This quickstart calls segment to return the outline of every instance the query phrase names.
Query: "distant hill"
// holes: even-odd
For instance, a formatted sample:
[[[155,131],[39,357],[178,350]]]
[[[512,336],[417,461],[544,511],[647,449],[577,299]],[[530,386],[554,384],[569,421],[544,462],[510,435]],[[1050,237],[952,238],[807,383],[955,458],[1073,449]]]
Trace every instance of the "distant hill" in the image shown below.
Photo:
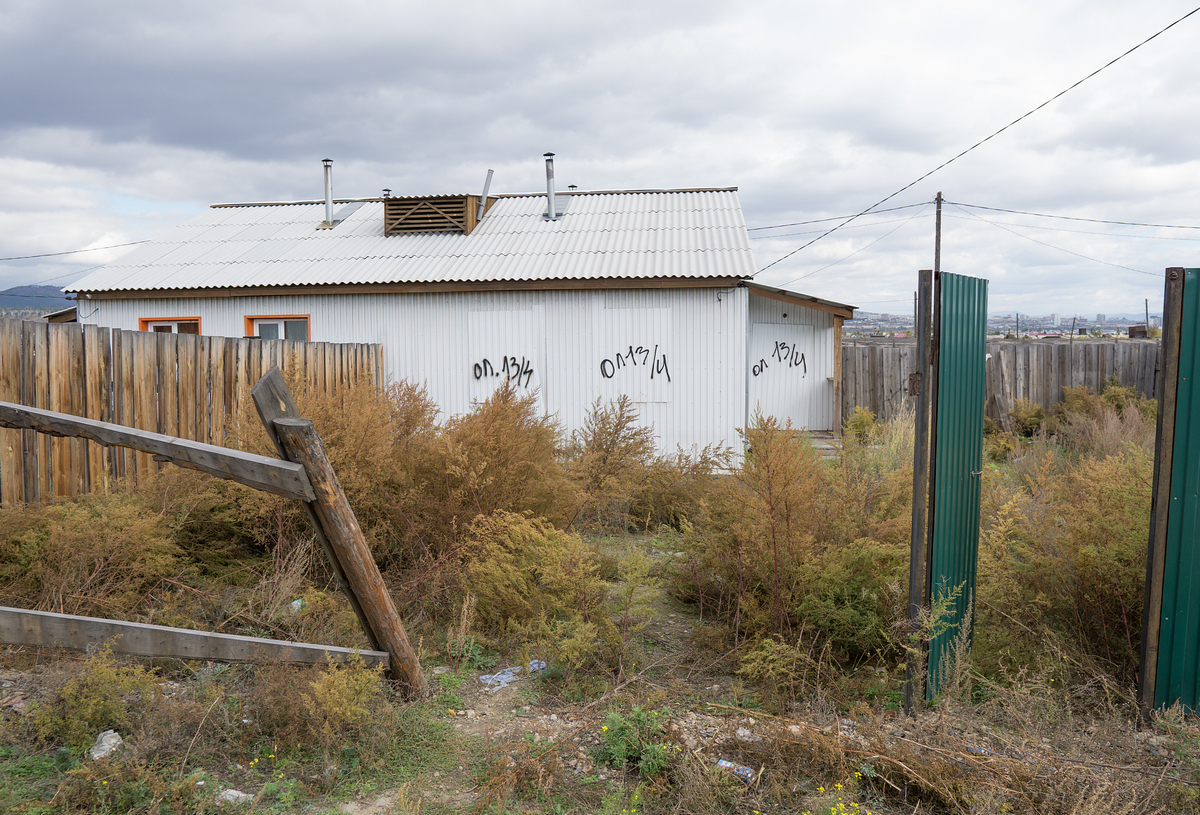
[[[55,286],[34,285],[13,287],[0,292],[0,309],[33,309],[46,313],[60,310],[70,307],[74,301],[73,297],[69,299],[62,291]]]

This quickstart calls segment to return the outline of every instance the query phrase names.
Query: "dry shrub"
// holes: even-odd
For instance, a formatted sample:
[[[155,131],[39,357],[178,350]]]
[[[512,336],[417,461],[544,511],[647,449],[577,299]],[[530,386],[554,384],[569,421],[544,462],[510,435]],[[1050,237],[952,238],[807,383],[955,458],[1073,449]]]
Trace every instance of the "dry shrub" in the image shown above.
[[[502,811],[507,811],[505,804],[515,795],[537,799],[544,796],[563,783],[566,773],[560,754],[561,745],[555,744],[532,744],[526,741],[496,745],[488,744],[487,766],[477,789],[476,800],[472,812],[481,813],[497,807]]]
[[[824,543],[832,545],[846,545],[860,539],[876,540],[886,545],[908,545],[911,534],[912,478],[915,414],[912,410],[899,412],[887,423],[876,425],[868,442],[860,436],[845,437],[840,455],[826,469],[827,491],[820,501],[825,514],[819,533]]]
[[[1013,431],[1016,435],[1028,438],[1034,436],[1042,427],[1045,417],[1045,412],[1041,406],[1024,399],[1017,399],[1013,409],[1009,415],[1011,420]]]
[[[120,618],[129,617],[155,582],[185,570],[185,564],[162,517],[147,511],[137,496],[125,493],[89,495],[79,500],[38,507],[0,508],[0,528],[7,533],[0,537],[0,585],[4,586],[2,597],[10,604],[54,612]]]
[[[656,455],[652,428],[639,426],[637,412],[629,396],[622,395],[606,404],[597,399],[586,415],[584,427],[574,433],[565,453],[567,472],[579,489],[579,504],[569,524],[599,529],[646,530],[667,526],[677,529],[702,517],[704,501],[711,492],[715,472],[730,465],[732,451],[717,444],[689,452],[679,448],[674,455]]]
[[[635,526],[644,531],[667,527],[680,531],[688,524],[705,523],[708,505],[719,480],[718,473],[729,469],[732,462],[732,449],[718,445],[709,445],[689,452],[679,449],[672,455],[661,455],[654,458],[637,487],[630,495],[629,516]]]
[[[905,613],[903,590],[911,506],[911,450],[905,451],[905,439],[911,446],[912,416],[875,428],[867,442],[858,437],[847,441],[839,461],[825,466],[806,436],[769,418],[757,417],[755,425],[744,432],[747,452],[737,476],[717,483],[708,525],[689,530],[687,558],[676,574],[675,591],[726,621],[737,639],[775,638],[778,645],[812,659],[829,645],[834,661],[851,664],[879,654],[899,652],[891,628]],[[763,664],[751,671],[769,682],[795,673],[794,667]],[[784,662],[798,666],[796,659],[781,656]]]
[[[655,447],[653,428],[637,425],[638,415],[629,396],[622,395],[604,405],[598,397],[585,417],[584,426],[573,434],[568,452],[568,471],[578,484],[582,499],[573,522],[604,527],[626,528],[629,524],[629,509],[630,497],[651,464]]]
[[[1130,443],[1148,450],[1153,448],[1157,407],[1157,400],[1147,399],[1134,389],[1120,384],[1115,377],[1109,380],[1100,394],[1094,394],[1085,386],[1064,388],[1064,400],[1055,407],[1054,415],[1046,424],[1046,432],[1069,451],[1081,455],[1099,456],[1117,454]]]
[[[565,523],[576,504],[575,491],[559,462],[560,430],[554,418],[539,416],[536,395],[520,396],[507,382],[470,413],[449,420],[436,439],[411,461],[410,489],[400,497],[413,541],[407,548],[409,554],[424,552],[437,557],[460,542],[462,532],[474,518],[499,511],[528,512],[560,527]]]
[[[1065,469],[1047,450],[1034,462],[1017,485],[993,476],[985,480],[979,568],[979,644],[986,672],[994,673],[1002,663],[1035,664],[1046,661],[1040,641],[1049,633],[1064,639],[1076,665],[1099,665],[1122,683],[1131,682],[1137,671],[1153,459],[1145,449],[1128,445],[1122,452],[1102,458],[1086,458]],[[1083,671],[1078,679],[1087,680],[1091,672]]]
[[[110,645],[106,645],[73,672],[58,690],[54,703],[38,706],[33,713],[33,723],[40,737],[46,741],[63,743],[77,752],[94,741],[97,735],[105,729],[120,730],[128,737],[134,719],[144,715],[146,706],[154,697],[154,675],[140,665],[118,662],[113,656]]]
[[[612,624],[603,612],[606,590],[582,540],[576,535],[559,530],[542,520],[501,511],[476,519],[469,529],[464,561],[464,590],[476,598],[475,615],[480,629],[495,636],[517,636],[546,644],[569,665],[578,665],[594,657],[607,641],[612,641]]]

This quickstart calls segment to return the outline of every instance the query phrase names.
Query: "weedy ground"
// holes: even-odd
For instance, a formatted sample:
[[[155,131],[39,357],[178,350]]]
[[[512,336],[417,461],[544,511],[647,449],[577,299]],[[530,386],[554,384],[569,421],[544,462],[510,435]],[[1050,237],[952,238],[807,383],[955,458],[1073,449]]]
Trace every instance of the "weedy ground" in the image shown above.
[[[745,455],[736,461],[720,448],[661,457],[627,401],[595,405],[584,430],[568,440],[527,401],[508,391],[441,427],[420,390],[399,385],[383,395],[350,392],[334,404],[300,402],[320,430],[431,681],[430,697],[414,700],[362,662],[311,667],[127,660],[102,647],[87,655],[8,647],[0,652],[0,811],[26,813],[698,813],[1063,813],[1200,812],[1200,726],[1176,709],[1139,722],[1133,691],[1150,480],[1153,405],[1115,386],[1098,395],[1077,390],[1051,415],[1020,405],[1012,423],[1022,435],[989,432],[973,639],[960,627],[931,701],[918,688],[911,717],[902,711],[907,664],[945,621],[935,607],[915,632],[905,625],[912,418],[883,424],[859,410],[845,429],[840,456],[823,460],[802,433],[760,417],[744,431]],[[0,510],[0,602],[8,605],[355,647],[366,644],[295,507],[185,471],[165,471],[150,483],[52,507]],[[479,677],[536,661],[547,667],[493,691]],[[108,758],[87,757],[96,735],[111,728],[124,740]],[[258,450],[265,442],[246,430],[243,446]],[[243,793],[241,802],[220,803],[227,789]]]

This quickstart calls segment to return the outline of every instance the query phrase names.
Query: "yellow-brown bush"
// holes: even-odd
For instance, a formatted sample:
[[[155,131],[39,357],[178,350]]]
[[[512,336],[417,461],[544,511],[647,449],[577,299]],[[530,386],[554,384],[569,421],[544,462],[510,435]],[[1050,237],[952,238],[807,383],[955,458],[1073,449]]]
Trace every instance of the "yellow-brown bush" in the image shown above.
[[[978,588],[977,655],[984,670],[993,673],[1001,663],[1037,664],[1043,631],[1067,644],[1081,661],[1100,666],[1121,682],[1131,682],[1136,673],[1140,636],[1153,458],[1145,449],[1128,444],[1121,453],[1078,460],[1066,466],[1046,450],[1017,484],[992,475],[985,480]]]
[[[0,587],[0,596],[9,604],[55,612],[110,617],[128,617],[143,598],[147,590],[164,577],[174,576],[187,568],[162,516],[149,512],[137,495],[118,493],[89,495],[75,502],[64,502],[38,507],[0,508]]]
[[[904,438],[911,440],[911,417],[877,427],[868,443],[857,437],[846,442],[839,461],[824,465],[806,435],[761,415],[743,434],[747,450],[738,474],[717,484],[707,525],[688,530],[688,556],[675,575],[676,594],[697,601],[728,623],[736,640],[772,638],[807,652],[829,646],[837,660],[854,662],[896,648],[890,627],[904,612],[903,574],[906,568],[911,486],[911,453],[904,450]]]
[[[556,652],[570,639],[578,649],[578,630],[587,625],[593,656],[612,639],[612,624],[603,612],[607,591],[585,544],[577,535],[559,530],[543,520],[500,510],[476,519],[468,529],[468,542],[463,553],[464,590],[476,599],[475,619],[482,632],[498,637],[515,636],[526,641],[535,640],[546,644]]]
[[[1055,407],[1053,414],[1045,423],[1046,432],[1070,453],[1078,455],[1107,455],[1119,452],[1127,443],[1149,449],[1153,446],[1157,408],[1156,400],[1145,398],[1133,388],[1123,385],[1113,376],[1098,395],[1085,386],[1064,388],[1064,400]]]
[[[684,522],[694,522],[703,514],[705,501],[712,490],[715,470],[729,467],[732,451],[720,445],[712,445],[690,452],[678,449],[674,455],[656,455],[652,428],[638,425],[638,415],[630,397],[622,395],[606,404],[597,399],[588,411],[583,428],[575,432],[565,451],[566,471],[579,488],[579,503],[568,525],[601,529],[653,529],[667,525],[678,530]]]
[[[574,433],[567,451],[567,471],[579,486],[581,500],[571,523],[604,527],[626,528],[629,524],[630,496],[644,479],[654,455],[654,435],[651,428],[637,425],[638,415],[629,396],[623,395],[604,405],[598,397],[586,414],[583,427]]]
[[[136,664],[122,664],[113,657],[111,647],[107,645],[87,660],[75,674],[70,676],[58,690],[57,699],[52,704],[40,705],[33,712],[33,723],[40,737],[48,741],[60,741],[76,752],[94,741],[97,735],[105,729],[115,729],[128,735],[134,717],[154,699],[154,676],[150,671]]]
[[[553,417],[540,416],[536,395],[520,396],[506,383],[468,414],[452,418],[422,456],[415,456],[412,483],[421,493],[405,496],[413,502],[412,524],[430,550],[436,554],[458,541],[462,530],[476,517],[489,515],[497,511],[529,512],[559,527],[565,523],[577,503],[574,487],[559,464],[560,430]]]

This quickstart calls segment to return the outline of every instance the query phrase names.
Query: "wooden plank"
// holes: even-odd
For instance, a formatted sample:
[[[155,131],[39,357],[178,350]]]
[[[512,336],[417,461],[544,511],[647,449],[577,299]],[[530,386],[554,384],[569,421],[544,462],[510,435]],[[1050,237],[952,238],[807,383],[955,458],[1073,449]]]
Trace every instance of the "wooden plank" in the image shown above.
[[[878,416],[881,412],[880,375],[880,349],[873,345],[869,350],[870,391],[869,396],[869,409]]]
[[[49,379],[50,383],[50,410],[69,414],[70,404],[69,378],[68,373],[70,366],[70,350],[67,332],[64,325],[49,325],[50,361]],[[52,495],[56,497],[70,496],[72,463],[71,458],[71,440],[67,438],[56,438],[51,440],[51,451]]]
[[[288,389],[281,373],[277,368],[273,368],[252,387],[251,393],[256,409],[266,433],[280,455],[285,457],[285,449],[276,431],[274,421],[286,418],[298,418],[298,412],[292,395]],[[348,599],[372,647],[378,649],[380,642],[346,575],[337,551],[326,536],[321,521],[311,503],[306,503],[305,507],[319,542],[341,588]]]
[[[198,336],[181,334],[174,337],[176,346],[176,358],[178,377],[178,429],[174,435],[187,439],[201,441],[197,432],[197,417],[198,397],[196,368],[199,340]]]
[[[311,422],[303,419],[283,418],[274,420],[273,424],[289,460],[303,464],[316,494],[311,505],[319,520],[325,536],[334,550],[374,635],[374,639],[389,653],[393,677],[407,684],[410,696],[424,696],[427,688],[416,653],[412,648],[391,597],[374,561],[352,510],[329,462],[322,443]]]
[[[209,445],[109,423],[4,402],[0,402],[0,427],[29,428],[52,435],[88,439],[101,444],[129,447],[154,455],[158,460],[165,460],[272,493],[307,501],[313,499],[313,489],[300,466],[288,462],[228,448]]]
[[[20,339],[21,347],[20,394],[18,400],[23,404],[31,404],[30,400],[36,398],[34,381],[35,377],[34,341],[33,323],[22,322]],[[38,469],[37,446],[42,438],[32,431],[22,431],[23,500],[28,504],[38,501]]]
[[[22,432],[8,429],[0,431],[0,505],[12,507],[22,503],[24,499]],[[21,321],[10,319],[0,319],[0,400],[20,401],[21,392]]]
[[[83,326],[78,324],[64,324],[67,339],[69,364],[67,388],[68,388],[68,413],[73,416],[86,416],[86,392]],[[88,477],[89,469],[87,442],[82,439],[70,439],[72,464],[69,487],[71,497],[77,497],[85,494],[91,489]]]
[[[366,666],[389,665],[388,653],[376,650],[360,651],[337,647],[216,633],[39,611],[0,607],[0,642],[31,647],[56,647],[88,651],[112,641],[113,653],[146,657],[206,660],[222,662],[280,662],[306,664],[324,664],[328,661],[344,662],[356,655]]]
[[[138,332],[133,335],[134,347],[134,364],[132,375],[134,379],[135,399],[135,422],[134,427],[152,433],[158,433],[158,403],[156,398],[157,378],[157,358],[156,341],[152,333]],[[149,477],[155,468],[152,457],[144,451],[138,451],[136,458],[136,468],[138,483]]]
[[[135,426],[134,414],[136,401],[133,382],[134,358],[132,332],[119,331],[114,333],[114,362],[117,368],[114,378],[114,386],[117,390],[114,397],[114,402],[117,408],[115,423],[130,427]],[[132,485],[137,483],[137,460],[135,452],[126,448],[117,448],[119,476]]]
[[[318,388],[321,393],[332,395],[336,390],[330,375],[333,365],[333,356],[335,346],[331,343],[323,343],[321,346],[321,353],[318,360]]]
[[[50,373],[51,367],[49,333],[49,324],[35,323],[29,329],[33,334],[34,361],[33,380],[33,397],[29,405],[48,409],[50,402]],[[37,438],[37,501],[46,502],[52,500],[53,492],[51,439],[39,434]]]
[[[227,384],[230,389],[228,408],[228,414],[234,422],[241,422],[240,408],[243,388],[249,388],[258,378],[257,368],[261,366],[262,341],[254,339],[243,339],[237,341],[234,351],[236,355],[233,371],[227,372]]]
[[[158,389],[158,432],[168,436],[178,437],[178,392],[177,347],[175,334],[158,333],[153,335],[156,341],[156,357]]]
[[[196,336],[196,349],[194,365],[195,369],[195,408],[196,440],[205,443],[213,444],[211,432],[211,422],[209,370],[209,358],[212,338],[204,336]]]
[[[214,436],[212,443],[223,444],[227,441],[226,432],[227,421],[226,370],[227,348],[234,347],[232,339],[214,338],[210,350],[210,408],[212,412],[211,424]]]
[[[110,420],[103,394],[107,372],[104,365],[105,356],[101,337],[108,332],[97,325],[83,325],[84,402],[85,410],[82,415],[95,420],[106,421]],[[88,465],[87,482],[89,491],[101,489],[107,480],[105,448],[87,441],[87,459]]]

